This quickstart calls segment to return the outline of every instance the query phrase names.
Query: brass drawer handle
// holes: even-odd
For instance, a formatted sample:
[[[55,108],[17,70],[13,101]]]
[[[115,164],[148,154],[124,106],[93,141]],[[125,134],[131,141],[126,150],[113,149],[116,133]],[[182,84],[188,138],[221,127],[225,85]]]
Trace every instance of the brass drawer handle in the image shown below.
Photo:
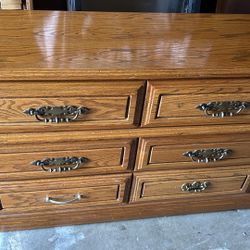
[[[184,192],[201,192],[205,190],[209,187],[210,183],[208,182],[201,182],[197,181],[196,183],[196,181],[192,183],[185,183],[181,186],[181,190]]]
[[[238,114],[244,110],[245,109],[250,108],[250,102],[234,101],[225,101],[223,102],[214,102],[204,103],[197,106],[196,108],[204,112],[207,116],[218,117],[233,116]]]
[[[83,157],[63,157],[59,158],[49,158],[42,160],[38,160],[34,161],[31,163],[32,165],[41,167],[44,171],[49,172],[64,172],[78,169],[80,166],[81,165],[88,162],[89,161],[87,158]],[[57,167],[52,167],[55,166]]]
[[[75,196],[74,194],[74,198],[70,200],[62,201],[58,200],[58,199],[47,196],[46,197],[45,202],[50,203],[56,204],[59,205],[63,205],[77,201],[81,200],[82,197],[78,192]]]
[[[35,116],[37,120],[42,122],[49,123],[47,122],[56,123],[71,122],[78,119],[80,116],[89,112],[89,110],[87,107],[67,106],[54,106],[56,107],[48,106],[42,106],[44,107],[34,108],[30,108],[26,110],[22,111],[27,115],[31,116]]]
[[[191,158],[193,162],[203,163],[214,162],[224,159],[227,156],[231,154],[232,154],[232,150],[228,149],[218,148],[213,148],[211,149],[205,149],[190,151],[184,153],[183,156],[185,156]]]

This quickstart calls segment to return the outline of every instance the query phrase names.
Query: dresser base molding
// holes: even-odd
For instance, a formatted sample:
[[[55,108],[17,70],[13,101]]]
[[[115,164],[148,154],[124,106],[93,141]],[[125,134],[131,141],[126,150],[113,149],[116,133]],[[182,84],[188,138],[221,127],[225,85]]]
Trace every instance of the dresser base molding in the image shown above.
[[[40,213],[18,214],[10,216],[0,216],[0,231],[23,230],[37,228],[42,228],[67,225],[74,225],[93,223],[108,222],[121,220],[138,219],[153,217],[173,215],[187,214],[220,211],[242,209],[250,208],[250,194],[241,194],[239,195],[226,195],[222,197],[198,198],[192,201],[180,199],[181,200],[158,202],[147,202],[138,204],[134,204],[115,206],[98,207],[90,209],[82,209],[66,211],[62,212],[56,211],[48,213]]]

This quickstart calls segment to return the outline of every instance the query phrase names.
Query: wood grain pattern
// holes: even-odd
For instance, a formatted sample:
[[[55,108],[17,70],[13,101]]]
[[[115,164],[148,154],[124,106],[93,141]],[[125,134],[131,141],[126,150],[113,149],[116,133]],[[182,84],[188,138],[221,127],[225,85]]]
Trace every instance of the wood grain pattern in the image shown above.
[[[240,134],[250,134],[250,125],[244,124],[235,126],[229,125],[224,125],[222,130],[221,125],[207,126],[197,126],[175,127],[146,128],[128,129],[106,130],[80,131],[57,132],[43,133],[26,133],[8,134],[0,133],[0,150],[2,153],[19,152],[30,152],[25,146],[32,144],[37,146],[33,148],[38,151],[44,148],[53,149],[53,146],[63,148],[63,144],[66,143],[68,148],[75,148],[76,143],[82,142],[83,138],[86,141],[94,141],[98,139],[102,144],[103,140],[116,140],[142,137],[146,138],[161,137],[173,137],[193,135],[199,136],[202,138],[217,135],[231,135],[231,138]]]
[[[216,211],[240,208],[246,208],[250,206],[249,195],[242,192],[249,192],[243,187],[241,193],[228,195],[217,195],[204,197],[198,196],[194,199],[187,198],[163,200],[159,201],[134,203],[130,203],[130,205],[109,205],[92,207],[84,206],[68,206],[64,209],[58,209],[56,215],[55,214],[54,210],[44,210],[42,213],[36,210],[32,210],[19,208],[19,212],[13,213],[13,211],[9,212],[5,210],[1,210],[0,215],[0,230],[12,230],[28,228],[45,227],[59,225],[79,224],[124,219],[142,218],[156,216],[201,212]],[[43,185],[44,181],[41,181],[36,182],[32,181],[11,183],[9,182],[1,186],[1,190],[6,190],[6,193],[10,193],[11,190],[18,193],[20,188],[26,192],[33,191],[31,186],[35,185],[38,188],[45,188],[49,190],[56,182],[48,186]],[[196,174],[203,178],[210,176],[216,177],[220,176],[229,177],[235,176],[236,177],[242,174],[249,174],[249,168],[246,166],[237,170],[233,169],[222,168],[216,172],[212,171],[196,171]],[[185,175],[178,177],[177,172],[155,172],[161,176],[167,174],[170,179],[180,179],[187,178],[194,173],[190,170],[185,172]],[[102,177],[96,180],[97,186],[103,183],[103,179]],[[88,178],[83,182],[89,185],[93,179]],[[78,186],[79,181],[74,182],[74,186]],[[120,177],[112,175],[117,181]],[[249,185],[249,181],[245,180],[245,185]],[[72,178],[68,181],[76,180],[76,178]],[[148,178],[153,175],[150,172]],[[61,178],[56,181],[60,182]],[[145,178],[145,173],[143,174]]]
[[[131,196],[131,202],[149,201],[171,199],[175,198],[176,199],[185,197],[189,197],[189,199],[196,199],[197,196],[202,196],[207,197],[210,195],[220,195],[235,194],[240,193],[247,190],[249,183],[246,180],[249,174],[249,168],[245,167],[246,168],[230,168],[227,170],[222,168],[215,170],[210,170],[184,171],[180,172],[176,171],[166,172],[161,171],[152,173],[137,173],[134,175],[133,190]],[[205,182],[209,182],[209,185],[207,189],[201,192],[195,193],[183,192],[181,189],[182,185],[186,183],[193,183],[194,181]],[[245,184],[247,187],[244,187]]]
[[[0,124],[4,132],[30,132],[38,130],[41,131],[58,131],[106,128],[133,127],[138,125],[142,108],[136,104],[143,98],[143,82],[123,81],[117,82],[113,82],[106,82],[105,86],[100,82],[64,82],[60,83],[56,82],[45,82],[27,83],[21,82],[13,84],[6,82],[0,82]],[[80,116],[78,119],[69,123],[63,123],[57,124],[53,123],[46,124],[40,121],[37,121],[35,117],[24,114],[23,111],[32,108],[37,108],[45,106],[80,106],[89,108],[89,112]],[[120,84],[125,85],[124,88],[120,88]]]
[[[2,207],[10,212],[10,208],[13,212],[20,208],[37,209],[43,210],[49,207],[49,208],[53,207],[55,209],[60,206],[61,207],[78,205],[83,203],[86,207],[86,204],[94,206],[97,205],[110,204],[108,203],[121,202],[117,198],[117,194],[119,191],[119,185],[113,185],[109,184],[111,185],[97,187],[81,188],[66,189],[47,191],[38,191],[32,192],[18,193],[2,194],[1,199]],[[59,205],[46,202],[46,197],[56,200],[64,202],[65,201],[72,200],[78,192],[81,196],[81,200],[70,203],[66,205]]]
[[[19,213],[37,210],[43,211],[47,210],[63,210],[68,207],[82,207],[113,204],[118,204],[126,201],[126,187],[130,182],[130,174],[116,175],[105,176],[79,177],[54,179],[53,181],[47,180],[31,181],[26,181],[4,182],[0,183],[0,196],[2,207],[1,214],[8,213]],[[71,200],[78,192],[81,196],[81,200],[64,205],[52,204],[45,201],[48,195],[51,199],[58,199],[62,201]]]
[[[150,201],[160,199],[183,198],[181,197],[188,196],[191,200],[197,196],[217,195],[222,194],[229,194],[241,192],[241,188],[244,183],[246,176],[219,178],[210,178],[202,179],[198,177],[194,176],[189,177],[193,179],[188,179],[175,181],[163,180],[158,178],[154,179],[152,175],[152,179],[149,181],[145,181],[141,178],[141,183],[140,191],[137,195],[136,201]],[[208,181],[209,185],[208,188],[201,192],[197,192],[193,193],[185,192],[181,190],[182,185],[187,184],[192,184],[194,181],[203,183]]]
[[[24,99],[20,98],[10,99],[1,99],[0,104],[0,109],[1,113],[0,120],[1,123],[37,123],[38,121],[33,117],[27,115],[22,112],[30,108],[37,108],[45,106],[49,106],[53,107],[60,106],[70,106],[85,107],[89,107],[90,111],[88,113],[84,114],[78,118],[75,122],[83,122],[101,120],[103,124],[111,119],[111,122],[127,120],[128,118],[128,111],[130,108],[130,96],[115,96],[107,97],[81,97],[47,98],[28,98]]]
[[[196,15],[136,13],[59,12],[40,11],[32,12],[1,11],[0,19],[0,230],[7,230],[147,217],[242,208],[250,208],[250,154],[250,111],[246,110],[234,117],[227,117],[223,119],[206,117],[195,107],[201,103],[213,101],[250,101],[250,60],[249,39],[250,17],[245,15]],[[45,105],[55,106],[68,105],[87,106],[91,111],[76,122],[65,124],[44,124],[24,115],[23,110],[32,107],[36,108]],[[34,160],[66,156],[85,156],[91,160],[78,170],[64,173],[46,173],[29,163]],[[233,154],[225,160],[205,165],[193,163],[181,155],[188,150],[223,147],[233,149]],[[207,181],[211,184],[204,192],[197,194],[183,193],[180,188],[181,184],[194,181]],[[81,200],[65,205],[45,203],[46,196],[63,201],[72,199],[77,192],[81,194]]]
[[[0,21],[0,70],[0,79],[17,80],[25,79],[30,80],[41,79],[68,80],[73,79],[77,80],[88,79],[154,79],[174,77],[204,77],[223,76],[238,77],[249,76],[250,61],[249,50],[249,31],[250,19],[248,15],[223,15],[203,14],[191,15],[148,13],[104,13],[82,12],[75,13],[59,12],[7,12],[1,12]],[[19,25],[22,21],[22,32],[20,32]]]
[[[218,79],[214,80],[211,79],[207,80],[179,80],[157,81],[149,81],[147,88],[146,104],[144,107],[144,112],[142,120],[142,126],[171,126],[194,125],[226,124],[239,123],[249,123],[250,119],[250,109],[243,110],[241,113],[232,117],[209,117],[204,114],[204,112],[196,108],[199,104],[220,101],[235,101],[250,102],[250,89],[249,85],[250,79]]]
[[[99,174],[127,172],[134,168],[134,162],[132,158],[135,153],[133,146],[136,142],[130,139],[122,140],[107,140],[102,142],[98,141],[89,142],[83,141],[74,145],[65,143],[57,146],[51,142],[51,151],[49,147],[42,147],[39,145],[27,146],[24,152],[4,154],[0,154],[0,162],[5,163],[0,165],[0,180],[6,180],[31,179],[63,177],[77,176]],[[49,158],[57,158],[60,157],[85,157],[89,161],[81,165],[78,169],[65,172],[44,172],[41,167],[32,165],[31,162],[38,160],[43,160]]]
[[[139,144],[136,165],[136,170],[152,170],[163,169],[167,170],[172,169],[181,169],[192,168],[196,169],[205,168],[209,168],[213,169],[222,166],[237,166],[250,164],[250,147],[249,134],[231,134],[217,135],[215,130],[214,135],[205,136],[193,135],[175,137],[175,136],[152,138],[141,138]],[[190,158],[183,155],[185,152],[206,149],[211,149],[214,148],[219,148],[228,149],[233,152],[220,161],[204,163],[193,162]],[[180,145],[180,139],[182,143]]]
[[[56,216],[54,211],[38,213],[34,211],[32,213],[12,214],[9,216],[0,216],[0,230],[4,231],[36,228],[47,227],[51,227],[61,225],[67,225],[89,223],[105,222],[109,221],[122,220],[145,218],[149,217],[195,213],[216,211],[231,210],[246,208],[249,208],[250,204],[249,196],[244,194],[239,194],[235,195],[231,195],[207,197],[198,197],[195,199],[177,199],[165,201],[161,201],[134,203],[127,205],[99,206],[94,208],[74,209],[69,209],[62,211],[56,211]]]

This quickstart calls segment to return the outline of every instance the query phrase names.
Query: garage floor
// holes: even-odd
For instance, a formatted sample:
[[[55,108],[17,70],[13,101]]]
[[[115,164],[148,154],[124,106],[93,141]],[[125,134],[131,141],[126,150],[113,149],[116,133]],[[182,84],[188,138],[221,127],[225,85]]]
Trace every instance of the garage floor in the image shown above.
[[[97,224],[65,227],[61,227],[46,229],[0,233],[0,250],[86,250],[148,250],[211,250],[250,250],[250,210],[238,210],[236,211],[191,215],[166,217],[150,219]]]

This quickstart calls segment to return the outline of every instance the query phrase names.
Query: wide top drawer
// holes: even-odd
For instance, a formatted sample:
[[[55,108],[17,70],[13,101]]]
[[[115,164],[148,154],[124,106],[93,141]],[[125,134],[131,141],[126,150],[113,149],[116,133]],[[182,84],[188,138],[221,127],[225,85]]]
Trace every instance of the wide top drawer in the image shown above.
[[[191,125],[214,124],[250,123],[250,90],[249,79],[218,79],[216,80],[188,80],[150,81],[148,85],[146,103],[144,110],[144,114],[142,122],[142,126],[172,126]]]
[[[40,82],[18,82],[12,83],[4,82],[0,83],[0,132],[33,132],[37,130],[41,132],[54,131],[95,129],[128,128],[137,126],[139,122],[140,105],[137,105],[143,93],[142,82],[115,81],[113,82]]]

